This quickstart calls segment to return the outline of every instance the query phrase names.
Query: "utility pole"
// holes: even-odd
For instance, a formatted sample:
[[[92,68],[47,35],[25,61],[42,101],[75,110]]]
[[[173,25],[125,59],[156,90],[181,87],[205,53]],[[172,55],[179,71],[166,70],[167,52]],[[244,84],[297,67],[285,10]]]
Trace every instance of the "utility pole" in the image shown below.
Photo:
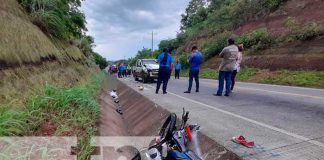
[[[154,40],[154,32],[152,30],[152,47],[151,54],[151,58],[153,58],[153,54],[154,50],[153,52]]]
[[[151,46],[152,44],[151,49],[151,56],[153,59],[154,47],[154,35],[157,35],[157,32],[156,34],[153,30],[151,34],[150,32],[151,36],[151,39],[152,37],[151,42]],[[143,48],[144,48],[144,47],[143,46]]]

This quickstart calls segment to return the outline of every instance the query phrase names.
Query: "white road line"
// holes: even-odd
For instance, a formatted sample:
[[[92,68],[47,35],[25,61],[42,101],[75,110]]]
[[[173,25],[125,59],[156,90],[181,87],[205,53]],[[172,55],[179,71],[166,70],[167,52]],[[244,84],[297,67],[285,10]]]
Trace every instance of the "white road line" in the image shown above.
[[[188,101],[201,105],[206,107],[217,111],[234,117],[244,120],[257,125],[273,130],[278,132],[295,138],[304,141],[306,141],[317,146],[323,147],[324,149],[324,143],[310,139],[300,135],[284,130],[267,124],[251,119],[244,117],[240,115],[235,114],[231,112],[220,109],[214,106],[209,105],[204,103],[187,98],[171,92],[168,92],[168,93],[185,100]],[[148,86],[152,88],[154,86],[149,85]]]
[[[248,87],[244,87],[239,86],[235,87],[239,89],[250,90],[257,91],[266,92],[274,94],[289,95],[289,96],[302,97],[315,99],[324,100],[324,97],[316,96],[309,95],[299,94],[285,92],[275,91],[268,90],[262,89],[257,89]],[[210,82],[206,82],[205,80],[205,84],[206,83],[212,84],[210,83],[217,85],[217,84]]]
[[[307,95],[300,94],[290,93],[284,92],[274,91],[261,89],[257,89],[246,87],[236,87],[240,89],[250,90],[259,91],[272,93],[279,94],[288,95],[292,96],[303,97],[317,99],[324,100],[324,97],[315,96]]]
[[[209,108],[223,113],[240,119],[247,121],[272,130],[288,135],[301,140],[304,141],[306,141],[313,144],[324,148],[324,143],[323,143],[316,141],[310,139],[299,135],[273,126],[260,122],[244,117],[230,112],[226,111],[210,105],[193,100],[176,94],[171,92],[167,92],[173,95],[183,99],[197,104],[202,105]]]

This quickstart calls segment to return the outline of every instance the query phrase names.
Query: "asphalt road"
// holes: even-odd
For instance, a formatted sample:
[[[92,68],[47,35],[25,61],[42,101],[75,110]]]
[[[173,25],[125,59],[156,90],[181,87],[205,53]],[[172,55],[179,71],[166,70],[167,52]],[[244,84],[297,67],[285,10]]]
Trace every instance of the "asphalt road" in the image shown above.
[[[324,90],[317,89],[258,84],[246,83],[237,83],[234,93],[229,97],[216,97],[212,95],[217,90],[217,81],[213,80],[201,79],[200,92],[188,94],[183,93],[187,88],[188,82],[188,78],[182,78],[178,80],[171,79],[168,86],[168,95],[155,94],[155,84],[144,84],[144,91],[139,91],[138,86],[142,84],[129,78],[120,80],[137,90],[157,104],[162,106],[172,112],[177,113],[180,117],[184,106],[190,113],[190,123],[197,123],[202,126],[202,130],[205,134],[239,155],[245,159],[260,159],[319,160],[324,160]],[[256,144],[254,148],[246,148],[236,144],[231,141],[232,136],[243,135],[249,140],[253,140]]]

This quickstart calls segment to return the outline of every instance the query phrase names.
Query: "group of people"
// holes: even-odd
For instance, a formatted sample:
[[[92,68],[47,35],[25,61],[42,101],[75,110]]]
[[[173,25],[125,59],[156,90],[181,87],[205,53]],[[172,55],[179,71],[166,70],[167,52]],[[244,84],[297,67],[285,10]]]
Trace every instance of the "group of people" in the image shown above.
[[[109,72],[110,74],[114,74],[117,73],[119,78],[126,77],[130,75],[131,73],[131,69],[129,65],[121,63],[122,64],[116,65],[111,65],[109,68]]]
[[[230,96],[230,95],[234,88],[235,82],[235,78],[240,69],[240,65],[242,60],[243,45],[236,45],[234,38],[230,38],[228,41],[228,46],[223,49],[219,55],[223,59],[219,67],[219,74],[218,78],[219,82],[218,89],[214,96],[222,96],[224,88],[224,82],[226,82],[225,85],[226,90],[224,96]],[[158,94],[162,83],[163,85],[162,90],[163,94],[167,94],[167,85],[172,71],[175,66],[175,79],[179,79],[180,75],[181,65],[178,60],[174,66],[173,63],[173,57],[166,47],[158,57],[158,62],[160,66],[158,75],[158,79],[156,89],[156,94]],[[193,46],[191,56],[187,59],[190,66],[189,73],[189,82],[188,89],[183,93],[191,93],[192,86],[193,84],[193,80],[195,80],[196,88],[195,92],[199,92],[199,74],[202,62],[203,62],[203,54],[199,51],[197,46]]]

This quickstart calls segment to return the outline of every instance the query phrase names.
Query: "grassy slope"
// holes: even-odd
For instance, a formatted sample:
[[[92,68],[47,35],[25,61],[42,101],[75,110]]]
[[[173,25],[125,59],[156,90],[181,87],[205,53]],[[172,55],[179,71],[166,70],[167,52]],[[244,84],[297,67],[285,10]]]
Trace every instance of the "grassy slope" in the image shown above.
[[[324,21],[319,18],[324,15],[322,2],[318,1],[289,0],[277,9],[264,18],[257,20],[244,23],[234,30],[230,31],[238,35],[261,29],[267,28],[271,35],[278,36],[275,40],[280,40],[280,36],[284,36],[286,39],[278,44],[272,44],[271,46],[264,49],[254,49],[251,47],[246,50],[243,60],[243,65],[250,68],[243,69],[238,75],[237,79],[241,81],[287,85],[311,87],[324,88],[324,64],[323,66],[324,55],[323,34],[320,36],[315,38],[304,40],[293,39],[290,34],[290,30],[286,23],[289,16],[297,22],[293,31],[297,29],[297,25],[300,27],[310,22],[316,22],[323,29]],[[206,46],[212,48],[216,46],[218,41],[213,42],[223,36],[222,34],[212,35],[210,29],[202,29],[196,32],[194,32],[191,39],[181,46],[179,50],[183,50],[189,52],[192,45],[199,45],[203,51],[206,50]],[[216,71],[221,60],[216,56],[207,60],[203,65],[203,69],[200,75],[204,78],[209,78],[216,79],[217,75]],[[312,35],[314,30],[309,30],[311,28],[306,28],[309,29],[302,32],[304,36],[308,35]],[[183,76],[188,76],[187,71],[182,72]]]
[[[91,151],[88,137],[95,134],[99,108],[95,98],[100,87],[105,74],[99,73],[98,67],[89,60],[84,60],[83,63],[74,61],[85,58],[78,48],[66,42],[58,41],[49,38],[36,26],[31,23],[27,15],[19,5],[16,0],[0,0],[0,88],[0,136],[78,136],[79,140],[79,159],[86,159]],[[38,63],[43,58],[49,57],[54,55],[58,61],[54,61],[43,63]],[[2,64],[13,66],[5,69],[1,68]],[[5,155],[1,154],[0,159],[4,159]]]
[[[98,104],[96,98],[101,87],[105,74],[102,72],[92,77],[92,79],[84,84],[71,87],[60,88],[50,85],[45,85],[42,91],[36,95],[29,98],[24,108],[14,109],[8,107],[0,108],[0,136],[20,136],[25,135],[50,136],[78,136],[79,140],[78,149],[78,159],[85,159],[90,158],[90,154],[92,150],[89,143],[89,138],[95,135],[97,131],[96,123],[99,116],[100,109]],[[0,148],[1,154],[0,159],[4,158],[6,154],[10,154],[12,150],[9,148]],[[42,152],[46,152],[46,148],[44,148]]]
[[[69,45],[62,45],[66,42],[57,42],[54,44],[38,27],[31,23],[26,15],[16,0],[0,0],[1,5],[0,8],[0,38],[0,61],[13,65],[25,63],[35,63],[40,61],[42,57],[45,58],[45,57],[54,56],[58,59],[66,59],[71,56],[74,59],[80,59],[84,56],[77,48]]]

